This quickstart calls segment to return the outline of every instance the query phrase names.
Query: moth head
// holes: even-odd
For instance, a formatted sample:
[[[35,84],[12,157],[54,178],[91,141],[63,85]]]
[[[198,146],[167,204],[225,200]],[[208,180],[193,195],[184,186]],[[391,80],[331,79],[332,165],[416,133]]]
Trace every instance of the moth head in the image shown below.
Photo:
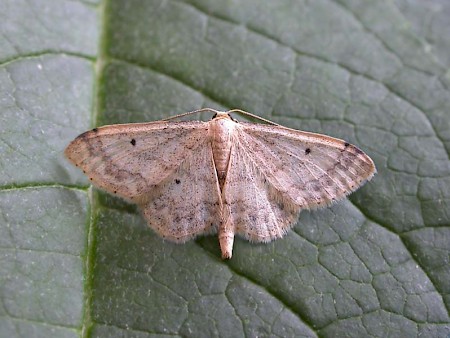
[[[212,120],[227,119],[231,120],[235,122],[238,122],[227,112],[223,112],[217,111],[212,118]]]

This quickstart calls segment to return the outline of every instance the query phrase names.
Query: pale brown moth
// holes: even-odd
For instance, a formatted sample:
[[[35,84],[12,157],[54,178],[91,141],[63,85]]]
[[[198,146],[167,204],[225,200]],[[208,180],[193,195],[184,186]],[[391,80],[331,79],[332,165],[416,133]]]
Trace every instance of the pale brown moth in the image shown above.
[[[268,242],[283,236],[295,223],[301,210],[325,206],[344,197],[372,178],[376,170],[372,159],[358,148],[342,140],[324,135],[290,129],[238,109],[222,112],[206,108],[157,122],[112,125],[95,128],[78,136],[65,150],[66,157],[84,172],[94,184],[110,193],[137,204],[141,209],[150,226],[165,239],[176,242],[185,242],[199,235],[217,233],[223,258],[231,258],[234,238],[236,233],[253,242]],[[205,111],[216,113],[211,121],[172,122],[174,118]],[[234,112],[260,119],[268,124],[238,122],[229,115]]]

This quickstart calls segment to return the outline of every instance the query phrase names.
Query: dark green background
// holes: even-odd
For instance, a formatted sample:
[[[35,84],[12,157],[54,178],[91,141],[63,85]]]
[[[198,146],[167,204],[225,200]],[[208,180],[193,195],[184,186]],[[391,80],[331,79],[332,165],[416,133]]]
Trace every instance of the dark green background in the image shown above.
[[[322,0],[148,1],[2,0],[0,8],[0,337],[49,337],[249,336],[307,336],[446,337],[450,332],[450,3],[445,0]],[[205,237],[181,246],[164,242],[149,229],[135,208],[91,188],[85,178],[63,158],[63,148],[78,134],[96,125],[154,120],[201,107],[225,109],[240,108],[293,128],[324,133],[353,142],[373,157],[379,171],[373,180],[346,200],[324,210],[303,213],[293,231],[283,239],[266,245],[256,245],[237,239],[232,260],[222,262],[216,237]]]

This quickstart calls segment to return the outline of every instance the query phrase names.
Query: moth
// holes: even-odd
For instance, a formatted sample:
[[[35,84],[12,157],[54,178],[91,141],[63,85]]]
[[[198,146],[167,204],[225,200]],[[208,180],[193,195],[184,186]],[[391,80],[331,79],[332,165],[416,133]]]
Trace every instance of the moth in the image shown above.
[[[165,239],[182,243],[203,234],[217,234],[223,259],[231,258],[235,234],[254,242],[268,242],[283,236],[296,222],[301,210],[326,206],[344,197],[372,178],[376,171],[375,165],[369,156],[352,144],[329,136],[287,128],[252,114],[236,109],[225,112],[205,108],[156,122],[111,125],[95,128],[80,135],[67,146],[65,156],[86,174],[95,186],[138,205],[151,228]],[[214,116],[209,122],[193,121],[172,121],[176,118],[204,111],[213,112]],[[261,120],[267,124],[240,122],[231,117],[230,113],[238,113]]]

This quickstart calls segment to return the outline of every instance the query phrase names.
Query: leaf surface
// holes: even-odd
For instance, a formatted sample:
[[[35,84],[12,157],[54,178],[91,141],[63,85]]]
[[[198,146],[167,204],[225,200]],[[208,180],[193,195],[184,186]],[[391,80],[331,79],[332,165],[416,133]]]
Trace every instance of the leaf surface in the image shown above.
[[[5,1],[0,11],[0,298],[0,336],[67,337],[148,336],[325,336],[447,336],[450,331],[450,117],[449,33],[450,8],[444,0],[422,2],[401,0],[368,2],[349,0],[303,2],[287,0],[273,2],[188,0],[178,1]],[[236,239],[233,260],[221,261],[217,237],[205,237],[181,246],[163,241],[149,229],[135,207],[89,187],[88,180],[62,157],[65,146],[78,134],[96,125],[156,120],[201,107],[224,109],[241,108],[292,128],[328,134],[356,144],[374,158],[379,174],[345,201],[326,209],[302,213],[296,227],[283,239],[259,245]]]

